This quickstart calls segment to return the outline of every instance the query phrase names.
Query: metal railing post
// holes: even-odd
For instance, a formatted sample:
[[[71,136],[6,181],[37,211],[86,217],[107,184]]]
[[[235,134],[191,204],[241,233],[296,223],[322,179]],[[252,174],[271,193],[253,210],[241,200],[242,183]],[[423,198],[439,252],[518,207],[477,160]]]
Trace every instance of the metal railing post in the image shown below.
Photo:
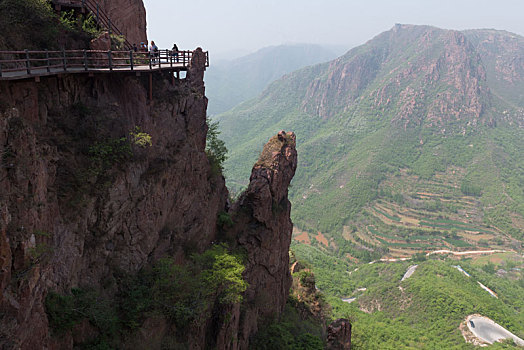
[[[67,71],[67,64],[66,53],[65,49],[62,50],[63,54],[63,67],[64,71]]]
[[[28,49],[25,49],[26,61],[26,68],[27,74],[31,74],[30,58],[29,55]]]
[[[0,77],[2,77],[2,65],[0,61]]]
[[[47,59],[46,69],[49,74],[50,70],[50,64],[49,53],[47,49],[45,50],[46,54],[46,61]]]
[[[87,51],[87,50],[84,49],[83,55],[84,61],[84,66],[86,72],[88,69]]]
[[[158,50],[157,53],[158,57],[157,55],[159,70],[161,67],[161,50]]]
[[[113,69],[112,64],[112,54],[110,49],[107,53],[108,53],[108,62],[110,71],[114,70]]]
[[[152,68],[152,56],[151,52],[148,53],[149,59],[149,67],[151,71]]]
[[[130,57],[130,67],[132,71],[134,70],[133,57],[133,50],[131,50],[129,51]]]

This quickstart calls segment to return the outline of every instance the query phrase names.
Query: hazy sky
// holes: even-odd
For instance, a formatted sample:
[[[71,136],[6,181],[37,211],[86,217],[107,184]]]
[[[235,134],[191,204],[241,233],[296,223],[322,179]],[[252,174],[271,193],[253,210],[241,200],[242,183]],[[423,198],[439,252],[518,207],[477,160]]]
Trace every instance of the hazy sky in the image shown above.
[[[348,49],[356,45],[361,44],[383,31],[390,29],[395,23],[412,24],[427,24],[448,29],[492,28],[505,30],[524,35],[524,0],[186,0],[182,1],[170,0],[144,0],[147,12],[148,38],[155,41],[160,48],[171,47],[175,41],[180,49],[193,49],[199,46],[218,57],[231,52],[238,57],[266,46],[293,43],[308,43],[347,46]]]

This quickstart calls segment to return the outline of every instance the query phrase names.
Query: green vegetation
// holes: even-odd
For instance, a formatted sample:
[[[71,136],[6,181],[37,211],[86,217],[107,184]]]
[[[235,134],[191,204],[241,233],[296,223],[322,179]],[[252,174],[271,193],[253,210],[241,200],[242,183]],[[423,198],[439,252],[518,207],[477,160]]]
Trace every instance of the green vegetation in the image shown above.
[[[324,344],[321,338],[321,334],[322,330],[316,322],[312,320],[305,320],[300,317],[298,305],[299,302],[291,296],[286,305],[285,309],[278,322],[272,322],[261,327],[254,339],[251,345],[252,349],[261,350],[320,350],[324,349]]]
[[[215,121],[215,123],[208,118],[206,120],[208,126],[208,130],[206,140],[206,153],[211,164],[211,168],[212,174],[221,174],[223,170],[223,165],[225,161],[228,157],[228,151],[226,147],[225,142],[219,138],[220,133],[219,126],[219,122]]]
[[[398,216],[392,216],[376,208],[374,208],[375,211],[389,219],[398,222],[402,221],[401,220]]]
[[[142,131],[137,125],[134,130],[130,132],[128,137],[110,138],[95,142],[88,150],[90,164],[89,168],[84,176],[101,177],[101,181],[106,181],[110,170],[117,165],[122,164],[132,159],[138,154],[134,151],[133,146],[144,149],[152,146],[152,140],[150,135]]]
[[[230,154],[224,165],[229,188],[239,190],[247,184],[252,163],[256,162],[260,145],[281,129],[294,131],[297,136],[297,148],[300,162],[290,192],[293,222],[300,230],[314,234],[319,231],[332,243],[328,250],[337,257],[351,257],[364,261],[374,260],[389,252],[408,256],[424,249],[446,248],[456,250],[494,245],[501,246],[508,245],[507,234],[520,241],[524,231],[524,159],[517,150],[524,149],[524,134],[522,128],[515,128],[519,114],[510,106],[483,91],[475,96],[485,105],[483,114],[473,122],[466,122],[473,116],[451,117],[453,113],[463,113],[445,96],[455,96],[467,104],[471,97],[459,95],[445,71],[451,67],[440,67],[443,73],[429,83],[415,72],[418,61],[426,67],[439,58],[447,44],[446,31],[424,26],[414,26],[399,32],[386,32],[364,45],[354,49],[333,63],[307,67],[282,77],[257,98],[242,104],[218,117]],[[428,115],[438,114],[436,105],[447,106],[449,113],[438,121],[426,119]],[[419,42],[429,32],[432,38],[427,50],[420,50]],[[364,72],[357,82],[351,80],[351,73],[339,78],[339,72]],[[332,83],[338,77],[347,90],[341,92],[333,88]],[[468,47],[468,56],[477,57],[477,51]],[[455,79],[461,79],[470,73],[460,71]],[[409,112],[402,107],[412,104],[414,110]],[[417,92],[405,97],[408,91]]]
[[[231,304],[240,302],[247,285],[241,276],[244,270],[243,259],[239,254],[230,253],[226,245],[216,245],[203,253],[192,255],[187,265],[176,265],[171,258],[159,259],[152,268],[142,270],[135,276],[122,276],[119,281],[119,290],[116,296],[116,302],[105,295],[92,291],[80,289],[73,289],[70,294],[49,293],[46,299],[46,309],[53,332],[58,335],[69,330],[81,321],[87,320],[100,331],[100,337],[95,343],[118,348],[120,336],[141,326],[146,316],[159,313],[174,323],[181,339],[185,339],[184,331],[211,317],[221,317],[225,307]]]
[[[349,264],[346,259],[336,258],[324,251],[303,244],[293,243],[293,251],[297,258],[310,266],[313,270],[317,279],[316,283],[326,296],[333,309],[333,318],[343,317],[351,319],[353,328],[352,344],[354,349],[417,349],[421,348],[474,349],[473,345],[465,343],[458,326],[467,315],[478,313],[492,319],[521,338],[524,336],[524,314],[520,311],[524,310],[524,274],[520,269],[524,268],[524,261],[520,255],[507,253],[461,260],[459,265],[470,274],[469,278],[452,266],[458,263],[454,260],[441,260],[435,256],[427,257],[422,252],[412,255],[413,261],[387,263],[379,262],[372,264]],[[414,262],[419,265],[414,274],[405,281],[400,282],[403,275]],[[498,299],[492,297],[475,282],[479,281],[497,293]],[[356,296],[356,301],[349,304],[340,299]],[[494,344],[493,349],[505,348],[505,344]],[[504,269],[507,273],[499,274],[498,269]]]
[[[152,140],[151,136],[147,133],[143,132],[139,126],[135,126],[135,130],[130,132],[129,134],[131,138],[131,142],[136,145],[143,148],[152,146]]]
[[[2,35],[0,38],[0,48],[3,50],[10,50],[54,48],[57,46],[57,40],[60,28],[56,24],[56,16],[53,11],[49,2],[44,0],[3,0],[0,4],[0,17],[3,19],[0,22],[0,28]]]
[[[91,14],[86,17],[72,11],[63,11],[59,17],[54,11],[50,2],[45,0],[3,0],[0,4],[0,30],[3,34],[0,38],[0,50],[20,50],[27,49],[31,50],[58,49],[73,43],[83,42],[87,48],[90,40],[99,35],[100,32]]]
[[[341,297],[348,296],[357,288],[355,284],[351,279],[349,273],[355,267],[344,259],[335,257],[317,248],[292,242],[292,250],[299,260],[313,267],[316,283],[319,289],[328,295],[333,295]]]

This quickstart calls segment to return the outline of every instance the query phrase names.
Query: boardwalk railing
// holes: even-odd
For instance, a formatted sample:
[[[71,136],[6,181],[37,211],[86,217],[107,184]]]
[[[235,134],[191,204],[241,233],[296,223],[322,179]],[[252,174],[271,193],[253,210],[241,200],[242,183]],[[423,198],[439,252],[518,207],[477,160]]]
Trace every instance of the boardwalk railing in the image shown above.
[[[57,74],[67,72],[95,71],[100,72],[117,70],[118,71],[135,71],[171,69],[179,71],[186,70],[190,64],[193,51],[182,51],[160,50],[154,53],[129,51],[70,50],[54,51],[25,51],[0,51],[0,79],[20,79],[29,76],[37,76]],[[209,57],[207,51],[205,67],[209,67]]]

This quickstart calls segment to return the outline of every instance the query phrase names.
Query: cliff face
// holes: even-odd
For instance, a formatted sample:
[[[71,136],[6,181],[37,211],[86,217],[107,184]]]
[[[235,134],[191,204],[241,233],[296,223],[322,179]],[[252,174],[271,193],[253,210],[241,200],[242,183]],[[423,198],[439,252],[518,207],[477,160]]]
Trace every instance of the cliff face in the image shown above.
[[[295,133],[282,131],[266,144],[258,161],[253,168],[249,185],[247,189],[233,208],[233,217],[236,224],[232,231],[238,243],[247,253],[247,262],[245,277],[249,285],[244,298],[243,311],[238,321],[239,325],[238,349],[247,349],[249,342],[249,337],[256,332],[259,318],[269,318],[278,316],[284,308],[292,281],[289,269],[289,249],[292,231],[292,223],[290,217],[291,204],[288,199],[288,187],[294,175],[297,165],[297,153],[295,147]],[[232,349],[238,348],[233,345]]]
[[[204,67],[197,50],[187,78],[171,84],[171,78],[158,73],[153,74],[153,101],[147,101],[149,77],[136,77],[123,74],[99,75],[66,75],[42,78],[38,84],[32,81],[0,82],[0,186],[3,190],[0,194],[0,347],[6,349],[71,348],[95,336],[87,320],[59,337],[51,337],[43,300],[50,291],[67,295],[73,287],[95,290],[109,298],[117,292],[121,274],[132,275],[163,257],[171,257],[179,264],[185,264],[189,252],[203,252],[220,238],[217,229],[217,214],[226,210],[227,190],[222,176],[213,172],[205,152],[207,127],[203,77]],[[199,324],[184,341],[197,350],[212,344],[220,349],[246,349],[261,316],[277,316],[284,307],[291,282],[288,265],[292,226],[287,190],[297,165],[294,133],[281,133],[266,144],[260,160],[254,167],[249,188],[231,212],[235,224],[227,232],[235,247],[244,249],[247,257],[244,278],[249,285],[242,304],[228,305],[228,312]],[[173,329],[168,319],[145,319],[140,332],[161,337],[152,347],[160,346],[162,337],[173,337]]]
[[[463,32],[472,43],[481,56],[482,60],[486,67],[487,76],[487,80],[493,92],[501,98],[521,109],[524,108],[524,37],[508,32],[490,29],[485,29],[481,30],[468,30]]]
[[[104,0],[100,2],[102,7],[104,10],[112,20],[116,27],[120,29],[124,33],[131,44],[138,44],[147,39],[146,26],[146,12],[142,0]]]
[[[200,252],[215,239],[216,213],[224,209],[227,194],[222,177],[211,174],[208,160],[204,151],[206,134],[206,100],[202,81],[198,82],[199,68],[189,74],[194,80],[180,80],[173,87],[158,73],[153,77],[155,101],[147,101],[146,80],[123,75],[69,76],[43,78],[41,82],[0,82],[1,109],[0,118],[0,153],[3,157],[0,172],[0,297],[1,313],[0,342],[2,348],[37,349],[48,343],[49,338],[43,301],[48,290],[64,292],[75,286],[89,286],[95,288],[114,283],[116,271],[135,272],[149,262],[166,255],[174,256],[177,261],[183,261],[184,247],[192,246]],[[138,130],[151,136],[152,145],[141,146],[135,137]]]
[[[307,89],[301,106],[305,112],[329,118],[337,114],[351,111],[357,106],[369,108],[380,114],[391,115],[394,123],[405,127],[409,125],[423,125],[429,127],[441,127],[450,122],[458,122],[464,125],[475,125],[480,122],[490,122],[484,113],[490,106],[490,96],[486,81],[486,72],[479,54],[463,33],[456,31],[424,26],[396,25],[393,29],[377,36],[364,45],[354,49],[326,66],[324,76],[311,81]]]

